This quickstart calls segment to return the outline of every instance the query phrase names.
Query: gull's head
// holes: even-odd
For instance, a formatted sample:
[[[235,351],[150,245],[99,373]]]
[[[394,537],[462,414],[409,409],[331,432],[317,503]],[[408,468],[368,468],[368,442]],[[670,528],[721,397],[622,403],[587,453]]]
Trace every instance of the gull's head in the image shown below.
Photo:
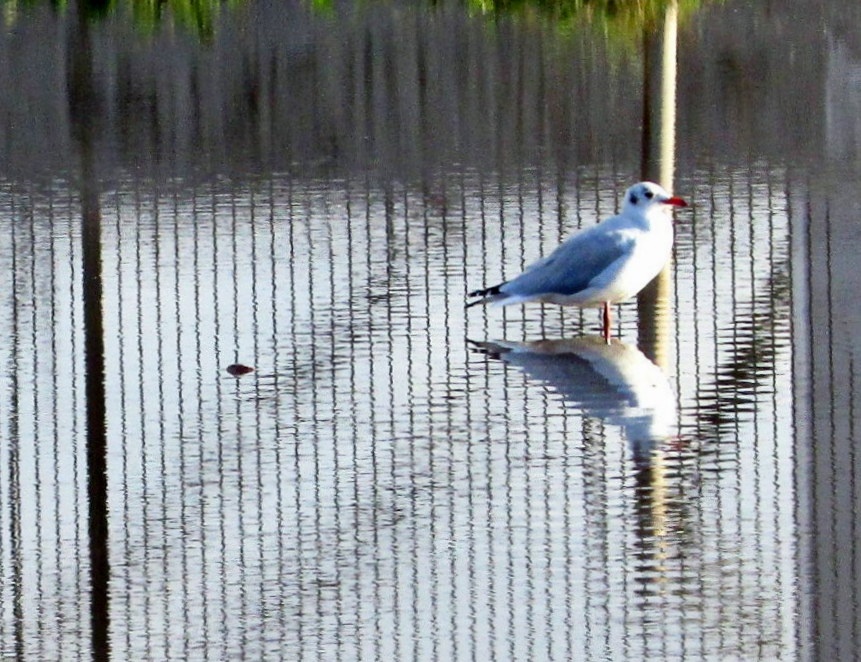
[[[650,182],[640,182],[627,189],[623,203],[623,213],[634,213],[645,214],[653,209],[660,208],[666,209],[670,206],[687,207],[687,202],[679,197],[672,196],[663,188],[657,184]]]

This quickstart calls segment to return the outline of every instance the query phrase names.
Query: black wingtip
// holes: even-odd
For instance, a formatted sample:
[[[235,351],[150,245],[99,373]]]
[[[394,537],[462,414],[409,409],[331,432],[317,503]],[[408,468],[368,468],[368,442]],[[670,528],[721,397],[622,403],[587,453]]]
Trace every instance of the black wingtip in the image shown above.
[[[467,294],[467,298],[481,297],[465,304],[465,309],[482,304],[487,303],[490,298],[500,293],[499,287],[501,286],[497,285],[491,287],[472,291]]]
[[[469,300],[473,297],[491,297],[499,293],[499,289],[502,285],[495,285],[492,287],[486,287],[482,290],[474,290],[466,295]],[[482,303],[479,301],[473,301],[473,303]]]
[[[468,338],[466,339],[467,347],[469,352],[483,356],[486,356],[495,359],[500,359],[501,354],[498,350],[492,343],[484,341],[476,341]]]
[[[481,355],[493,359],[501,359],[503,355],[511,352],[510,348],[504,346],[492,341],[478,341],[466,338],[467,348],[470,353]]]

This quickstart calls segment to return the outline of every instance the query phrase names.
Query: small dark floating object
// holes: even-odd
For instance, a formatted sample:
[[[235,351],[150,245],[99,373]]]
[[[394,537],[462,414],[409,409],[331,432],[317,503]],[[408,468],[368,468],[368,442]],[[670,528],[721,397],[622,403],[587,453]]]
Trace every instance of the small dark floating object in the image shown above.
[[[241,364],[231,364],[226,369],[228,373],[234,376],[239,376],[247,374],[254,371],[255,368]]]

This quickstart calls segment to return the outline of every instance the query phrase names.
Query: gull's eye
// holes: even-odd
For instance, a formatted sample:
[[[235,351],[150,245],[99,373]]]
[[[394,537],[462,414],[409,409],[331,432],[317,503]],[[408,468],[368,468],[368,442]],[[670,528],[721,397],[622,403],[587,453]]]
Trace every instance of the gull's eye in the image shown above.
[[[653,198],[654,194],[651,190],[647,190],[645,193],[645,197],[648,199],[649,199]]]
[[[638,201],[638,200],[637,196],[633,193],[631,193],[629,197],[630,203],[634,205],[636,205]]]

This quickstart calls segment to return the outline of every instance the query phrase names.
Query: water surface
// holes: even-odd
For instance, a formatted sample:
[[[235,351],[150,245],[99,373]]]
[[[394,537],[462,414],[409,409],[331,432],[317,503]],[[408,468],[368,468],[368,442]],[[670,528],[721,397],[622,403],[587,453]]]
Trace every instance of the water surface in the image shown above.
[[[0,457],[0,649],[7,657],[153,659],[849,659],[858,635],[855,540],[854,242],[859,125],[846,110],[858,101],[858,11],[800,2],[774,11],[732,2],[682,13],[678,26],[674,189],[693,203],[676,217],[676,247],[661,306],[650,314],[634,300],[618,307],[612,345],[598,343],[599,312],[537,307],[464,311],[464,292],[515,274],[572,232],[616,212],[618,192],[650,171],[660,111],[644,129],[665,33],[659,24],[633,43],[585,24],[565,29],[534,13],[492,16],[453,5],[335,6],[329,11],[255,3],[222,13],[207,39],[180,25],[143,32],[119,13],[89,23],[90,59],[75,60],[81,34],[74,13],[36,5],[9,15],[0,42],[0,73],[14,94],[0,100],[0,262],[9,284],[0,300],[2,366]],[[83,79],[93,106],[84,120],[70,99]],[[25,59],[24,43],[36,39],[57,57]],[[238,378],[225,369],[236,363],[255,368]]]

